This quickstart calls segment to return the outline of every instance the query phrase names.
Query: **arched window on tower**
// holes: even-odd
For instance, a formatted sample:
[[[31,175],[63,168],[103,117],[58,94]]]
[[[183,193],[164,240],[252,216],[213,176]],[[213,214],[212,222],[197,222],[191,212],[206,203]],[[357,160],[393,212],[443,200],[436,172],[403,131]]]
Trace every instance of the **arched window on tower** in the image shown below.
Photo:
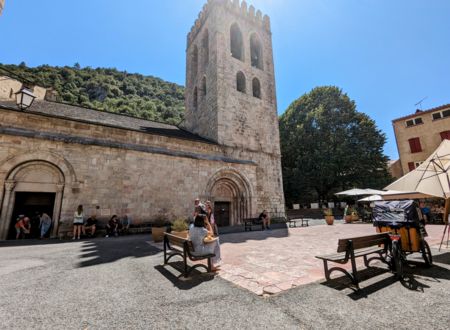
[[[236,76],[236,85],[237,91],[244,93],[246,93],[246,79],[244,74],[240,71],[239,71]]]
[[[203,57],[203,65],[206,66],[208,65],[209,61],[209,33],[207,29],[206,29],[204,33],[202,41]]]
[[[193,106],[194,110],[197,110],[198,106],[198,91],[197,87],[194,88],[193,97]]]
[[[201,84],[202,94],[204,96],[206,96],[207,92],[206,77],[207,76],[203,76],[202,81],[202,86]]]
[[[263,70],[263,59],[262,44],[260,40],[260,39],[256,33],[253,33],[250,38],[251,59],[251,63],[252,67],[255,67],[259,69]]]
[[[242,61],[244,61],[244,53],[243,40],[242,33],[239,27],[235,22],[231,27],[230,32],[230,45],[231,53],[232,57],[233,57]]]
[[[192,56],[191,77],[194,84],[197,76],[198,68],[198,48],[195,44],[193,47]]]
[[[260,81],[256,78],[254,78],[252,82],[252,84],[253,96],[257,98],[261,99],[261,88]]]

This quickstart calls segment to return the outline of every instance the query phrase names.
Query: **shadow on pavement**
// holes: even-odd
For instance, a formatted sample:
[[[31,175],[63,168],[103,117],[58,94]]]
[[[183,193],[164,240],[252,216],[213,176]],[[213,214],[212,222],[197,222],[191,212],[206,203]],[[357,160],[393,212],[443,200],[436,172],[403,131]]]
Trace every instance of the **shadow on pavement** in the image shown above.
[[[397,281],[387,268],[371,267],[358,271],[361,287],[359,290],[355,287],[347,276],[338,277],[322,283],[322,285],[341,291],[350,289],[352,292],[348,294],[348,297],[354,300],[358,300],[362,298],[368,298],[368,296],[393,284]],[[402,286],[411,291],[423,292],[430,287],[430,283],[438,283],[442,280],[450,281],[450,270],[435,264],[431,267],[428,267],[422,262],[409,261],[403,278],[400,282]],[[450,253],[447,255],[443,254],[435,257],[437,263],[442,259],[447,262],[450,257]],[[379,281],[374,282],[374,277],[382,276]],[[368,285],[364,286],[364,281],[369,281]]]
[[[450,265],[450,252],[446,252],[438,255],[433,255],[433,261],[439,263]]]
[[[20,239],[18,240],[12,240],[0,241],[0,248],[3,247],[25,246],[38,245],[39,245],[62,244],[71,242],[73,242],[68,240],[48,239],[42,239],[44,240],[36,239]]]
[[[250,240],[255,241],[265,240],[269,238],[281,238],[288,237],[289,233],[288,228],[284,227],[285,228],[260,231],[251,231],[235,233],[225,234],[220,234],[220,243],[240,243],[245,242]]]
[[[168,265],[158,265],[154,267],[154,268],[170,281],[173,285],[179,289],[184,290],[188,290],[193,288],[207,281],[211,281],[215,278],[215,274],[209,273],[201,272],[196,269],[191,272],[189,277],[185,279],[182,277],[183,261],[177,262],[172,262]],[[168,270],[171,268],[174,269],[181,273],[178,276]]]
[[[141,258],[161,253],[161,251],[148,244],[146,240],[149,236],[139,235],[131,235],[129,236],[114,238],[104,238],[82,241],[81,253],[79,257],[81,260],[78,265],[78,267],[86,267],[113,262],[125,258]]]

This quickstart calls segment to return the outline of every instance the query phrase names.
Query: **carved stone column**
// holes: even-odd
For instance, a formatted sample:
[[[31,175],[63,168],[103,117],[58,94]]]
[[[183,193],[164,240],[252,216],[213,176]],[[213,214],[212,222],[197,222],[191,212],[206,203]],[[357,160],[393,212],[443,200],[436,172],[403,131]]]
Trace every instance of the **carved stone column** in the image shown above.
[[[56,187],[56,191],[54,208],[53,215],[53,228],[51,236],[54,238],[54,237],[58,237],[58,233],[61,214],[61,209],[63,196],[64,188],[64,184],[57,184]]]
[[[7,239],[10,223],[11,225],[11,218],[13,210],[14,202],[14,193],[13,193],[16,183],[15,181],[11,180],[6,180],[4,186],[5,186],[5,190],[2,207],[1,206],[0,223],[0,240],[4,240]]]

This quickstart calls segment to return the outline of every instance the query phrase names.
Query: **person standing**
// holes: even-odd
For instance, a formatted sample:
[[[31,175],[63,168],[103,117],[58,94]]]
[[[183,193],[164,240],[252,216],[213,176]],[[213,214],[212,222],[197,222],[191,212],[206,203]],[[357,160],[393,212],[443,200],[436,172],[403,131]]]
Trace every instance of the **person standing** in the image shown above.
[[[52,220],[48,214],[44,212],[40,218],[40,225],[39,223],[40,229],[40,239],[44,239],[52,224]]]
[[[83,206],[81,205],[80,204],[74,214],[73,225],[73,238],[71,239],[76,239],[76,238],[80,239],[81,234],[84,221]]]
[[[207,200],[206,205],[206,215],[209,222],[211,226],[215,236],[218,236],[218,227],[215,221],[214,213],[211,202]]]
[[[127,214],[126,214],[122,217],[121,222],[121,233],[124,235],[128,234],[132,219],[130,218],[132,217]]]
[[[259,216],[260,221],[262,221],[263,230],[268,230],[272,229],[270,227],[271,221],[270,223],[270,218],[266,210],[263,210],[263,211]]]

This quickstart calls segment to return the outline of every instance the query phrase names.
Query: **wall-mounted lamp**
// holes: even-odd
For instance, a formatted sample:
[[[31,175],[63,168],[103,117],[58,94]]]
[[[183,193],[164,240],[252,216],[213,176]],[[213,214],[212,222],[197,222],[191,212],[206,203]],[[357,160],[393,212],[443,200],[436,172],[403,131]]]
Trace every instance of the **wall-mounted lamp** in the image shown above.
[[[22,87],[16,94],[15,92],[16,98],[16,103],[18,107],[22,110],[24,110],[30,107],[36,97],[31,90],[28,89],[24,87]]]

